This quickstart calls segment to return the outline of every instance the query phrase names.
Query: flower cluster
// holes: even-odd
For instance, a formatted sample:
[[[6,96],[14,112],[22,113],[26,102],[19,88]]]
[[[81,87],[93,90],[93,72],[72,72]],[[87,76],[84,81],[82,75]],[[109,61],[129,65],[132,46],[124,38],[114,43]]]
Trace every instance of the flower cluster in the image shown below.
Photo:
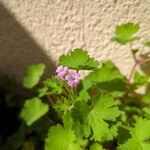
[[[80,81],[79,77],[80,79],[80,74],[76,71],[71,70],[70,71],[68,67],[58,66],[55,73],[56,73],[57,76],[66,80],[69,85],[73,87],[78,85]]]

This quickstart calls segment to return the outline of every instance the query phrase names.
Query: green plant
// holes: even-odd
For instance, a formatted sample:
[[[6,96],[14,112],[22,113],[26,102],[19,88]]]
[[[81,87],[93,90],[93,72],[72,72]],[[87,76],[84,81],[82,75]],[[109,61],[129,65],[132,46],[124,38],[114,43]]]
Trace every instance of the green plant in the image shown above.
[[[135,63],[130,74],[129,78],[126,78],[111,61],[100,62],[89,56],[86,50],[76,49],[70,52],[66,55],[62,55],[59,59],[59,66],[56,71],[56,75],[44,80],[43,82],[39,82],[40,78],[44,71],[44,64],[38,64],[30,66],[23,81],[23,85],[27,88],[32,90],[35,96],[33,98],[26,100],[23,108],[21,112],[21,117],[30,128],[37,131],[41,137],[41,141],[44,142],[44,150],[102,150],[104,149],[111,150],[115,149],[120,150],[150,150],[150,93],[142,94],[137,93],[138,88],[148,85],[149,81],[149,75],[139,73],[136,69],[137,66],[150,60],[149,56],[142,58],[137,58],[136,54],[138,50],[132,49],[132,42],[140,38],[134,35],[140,28],[138,24],[130,23],[126,23],[116,27],[115,36],[111,39],[123,45],[129,43]],[[80,79],[80,70],[89,70],[89,74],[82,79]],[[43,123],[38,123],[38,129],[35,125],[38,119]],[[29,139],[33,146],[36,143],[35,140]],[[144,45],[150,47],[150,42],[145,42]]]

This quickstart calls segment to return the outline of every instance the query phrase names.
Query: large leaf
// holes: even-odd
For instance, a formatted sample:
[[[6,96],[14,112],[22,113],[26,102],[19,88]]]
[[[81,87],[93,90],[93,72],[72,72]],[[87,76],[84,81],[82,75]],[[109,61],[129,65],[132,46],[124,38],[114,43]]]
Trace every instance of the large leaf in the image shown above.
[[[121,44],[125,44],[129,42],[131,42],[137,39],[138,39],[138,37],[133,35],[140,29],[139,24],[129,23],[131,22],[117,26],[115,31],[115,35],[112,39],[112,40],[117,42]]]
[[[127,86],[125,78],[120,72],[117,68],[112,62],[108,61],[103,64],[102,67],[96,70],[95,70],[88,75],[82,82],[84,88],[87,89],[91,88],[92,86],[93,90],[98,89],[109,92],[110,93],[114,96],[119,97],[117,96],[122,96],[126,90],[126,86]]]
[[[127,88],[126,86],[126,82],[124,80],[120,79],[116,79],[111,81],[106,82],[102,82],[97,84],[97,85],[93,87],[93,91],[95,87],[96,89],[96,87],[100,89],[99,90],[103,91],[104,92],[110,93],[113,97],[121,97],[125,92]]]
[[[74,134],[72,130],[68,128],[64,128],[64,127],[57,125],[59,126],[54,126],[50,128],[48,135],[47,139],[46,137],[45,150],[82,150],[81,146],[80,148],[80,143]]]
[[[121,112],[118,107],[118,102],[113,100],[113,98],[108,95],[106,95],[104,96],[99,97],[94,100],[93,108],[89,114],[89,125],[91,126],[93,133],[94,139],[97,141],[102,141],[108,137],[109,141],[110,139],[111,134],[110,125],[106,122],[109,121],[113,122],[117,120],[115,119],[121,115]]]
[[[41,63],[38,64],[30,65],[27,69],[26,75],[24,76],[23,81],[23,86],[26,88],[31,89],[32,88],[39,82],[40,78],[43,74],[45,69],[45,65]]]
[[[78,102],[77,101],[71,111],[71,113],[73,120],[73,128],[75,131],[75,133],[77,136],[82,138],[83,137],[88,137],[91,133],[90,128],[88,124],[88,115],[90,111],[90,109],[86,102],[82,101],[83,102],[79,101]]]
[[[120,71],[118,69],[112,62],[108,61],[104,63],[101,68],[100,68],[96,70],[95,70],[88,75],[85,79],[89,80],[93,82],[97,82],[97,83],[109,81],[116,79],[122,79],[124,78],[123,75],[121,75]]]
[[[138,118],[136,122],[134,127],[130,128],[130,130],[131,138],[130,138],[124,143],[119,145],[118,150],[149,150],[150,148],[150,141],[149,143],[150,137],[150,120],[139,118]]]
[[[97,68],[99,66],[99,62],[93,58],[92,58],[88,55],[87,51],[85,51],[81,49],[75,49],[75,50],[66,55],[62,55],[59,59],[59,64],[63,65],[64,66],[68,66],[70,68],[78,70],[89,70]]]
[[[46,113],[48,112],[49,108],[50,107],[46,104],[42,102],[41,101],[40,99],[35,97],[36,98],[34,98],[27,100],[26,101],[24,105],[24,107],[21,112],[21,116],[24,121],[25,121],[27,125],[30,125],[41,117]]]

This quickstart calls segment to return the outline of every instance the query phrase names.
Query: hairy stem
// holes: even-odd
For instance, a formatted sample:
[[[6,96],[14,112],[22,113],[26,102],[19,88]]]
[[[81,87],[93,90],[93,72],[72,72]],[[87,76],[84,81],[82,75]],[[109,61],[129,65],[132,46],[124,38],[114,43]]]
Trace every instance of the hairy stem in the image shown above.
[[[136,57],[136,55],[133,51],[132,45],[130,42],[129,47],[130,45],[130,50],[131,50],[134,61],[134,64],[131,70],[131,72],[129,76],[128,81],[130,83],[132,78],[137,66],[146,62],[150,61],[150,56],[140,60],[139,61]]]
[[[135,70],[138,64],[139,63],[135,63],[134,66],[133,66],[130,74],[128,80],[130,82],[134,73]]]
[[[131,82],[131,80],[135,71],[135,70],[137,66],[146,62],[150,61],[150,57],[148,57],[141,60],[137,60],[137,58],[132,68],[131,72],[129,76],[128,81]]]

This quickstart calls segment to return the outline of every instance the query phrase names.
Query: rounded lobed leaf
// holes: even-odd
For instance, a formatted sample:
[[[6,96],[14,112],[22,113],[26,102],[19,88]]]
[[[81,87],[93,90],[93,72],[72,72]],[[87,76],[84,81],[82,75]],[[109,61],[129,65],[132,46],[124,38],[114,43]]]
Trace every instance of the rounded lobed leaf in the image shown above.
[[[21,118],[25,121],[27,125],[30,125],[41,117],[48,112],[49,108],[49,106],[41,101],[39,98],[36,97],[31,99],[26,100],[26,101],[23,108],[21,112]]]
[[[39,64],[30,65],[27,69],[26,75],[24,76],[23,81],[23,86],[26,88],[30,89],[34,87],[39,81],[44,72],[45,68],[45,65],[43,63],[39,63]]]

